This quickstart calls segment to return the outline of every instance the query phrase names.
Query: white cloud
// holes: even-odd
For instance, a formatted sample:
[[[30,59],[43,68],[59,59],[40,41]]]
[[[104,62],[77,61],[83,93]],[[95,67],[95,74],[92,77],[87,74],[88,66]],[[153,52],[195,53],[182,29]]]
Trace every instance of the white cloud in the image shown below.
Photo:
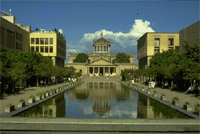
[[[92,53],[93,49],[92,44],[93,44],[93,40],[100,38],[101,31],[103,32],[103,35],[105,39],[109,39],[111,43],[111,53],[122,52],[132,53],[133,51],[135,54],[135,58],[137,63],[137,41],[141,36],[147,32],[156,32],[150,27],[150,23],[149,21],[145,21],[138,19],[137,19],[128,33],[122,33],[121,31],[117,32],[107,31],[109,30],[104,29],[97,31],[93,33],[85,33],[83,37],[80,41],[80,45],[74,46],[67,45],[69,46],[68,51],[72,52],[76,52],[79,50],[79,52],[85,52]],[[76,49],[77,51],[75,51]]]

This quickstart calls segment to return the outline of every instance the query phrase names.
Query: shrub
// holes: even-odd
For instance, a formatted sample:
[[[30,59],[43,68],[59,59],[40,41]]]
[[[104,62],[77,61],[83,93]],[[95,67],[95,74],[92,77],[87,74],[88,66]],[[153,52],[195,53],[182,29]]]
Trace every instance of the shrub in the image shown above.
[[[40,92],[35,95],[37,96],[41,96],[42,94]]]
[[[154,89],[154,93],[157,93],[156,89],[155,91]]]
[[[179,101],[179,98],[178,97],[174,97],[173,100],[175,101]]]
[[[163,96],[167,96],[165,94],[161,94]]]
[[[10,103],[7,105],[9,107],[13,105],[14,104]]]
[[[41,95],[44,95],[45,93],[46,92],[41,92]]]
[[[35,99],[35,96],[32,95],[28,98],[32,99]]]
[[[198,104],[195,104],[194,109],[195,107],[195,111],[196,111],[200,109],[200,103],[196,103]]]
[[[24,99],[20,99],[19,102],[22,103],[20,102],[25,102],[25,100]]]
[[[188,100],[183,104],[187,105],[190,105],[189,101]]]
[[[51,91],[48,90],[44,93],[49,93]]]
[[[150,88],[148,88],[147,91],[150,91]]]

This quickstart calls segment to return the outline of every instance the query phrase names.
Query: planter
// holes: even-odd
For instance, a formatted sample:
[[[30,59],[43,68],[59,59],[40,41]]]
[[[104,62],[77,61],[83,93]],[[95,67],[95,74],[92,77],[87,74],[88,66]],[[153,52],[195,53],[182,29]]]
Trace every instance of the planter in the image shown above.
[[[180,105],[179,104],[179,101],[172,100],[172,104],[176,106]]]
[[[153,96],[156,97],[157,97],[157,93],[153,93]]]
[[[25,102],[19,102],[17,106],[18,107],[20,108],[25,106]]]
[[[41,99],[44,99],[45,97],[44,93],[42,96],[41,94]]]
[[[150,94],[150,91],[145,92],[148,94]]]
[[[36,99],[37,101],[41,99],[41,96],[36,96]]]
[[[166,96],[162,96],[160,97],[162,101],[166,101]]]
[[[189,105],[184,104],[183,106],[183,110],[184,109],[187,111],[192,111],[192,107]]]
[[[56,93],[60,92],[59,91],[59,89],[56,89]]]
[[[50,92],[49,94],[50,96],[53,95],[53,92]]]
[[[35,101],[35,99],[28,99],[28,103],[34,103]]]
[[[15,107],[14,105],[10,105],[12,106],[8,106],[5,108],[5,112],[10,112],[14,111]]]
[[[200,109],[199,109],[195,111],[196,114],[200,116]]]
[[[45,97],[48,97],[49,95],[49,93],[45,93]]]
[[[143,87],[141,90],[142,91],[144,91]]]

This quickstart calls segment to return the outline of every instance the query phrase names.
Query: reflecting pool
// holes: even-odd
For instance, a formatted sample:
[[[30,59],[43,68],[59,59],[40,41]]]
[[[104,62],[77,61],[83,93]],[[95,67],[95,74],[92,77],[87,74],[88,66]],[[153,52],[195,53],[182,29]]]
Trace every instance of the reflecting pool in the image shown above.
[[[190,118],[190,117],[158,102],[137,92],[136,91],[125,86],[117,82],[86,82],[82,84],[61,94],[38,105],[33,107],[28,110],[18,114],[15,116],[26,117],[56,117],[77,118]]]

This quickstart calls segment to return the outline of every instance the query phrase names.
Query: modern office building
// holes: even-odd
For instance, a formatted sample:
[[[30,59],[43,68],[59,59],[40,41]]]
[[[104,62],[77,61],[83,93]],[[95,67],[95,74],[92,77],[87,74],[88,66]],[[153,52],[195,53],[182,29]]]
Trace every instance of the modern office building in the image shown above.
[[[41,30],[37,32],[31,32],[30,35],[30,49],[31,51],[35,51],[40,53],[44,56],[49,56],[52,60],[53,61],[53,65],[58,65],[56,66],[64,67],[64,62],[66,58],[66,42],[65,37],[62,33],[50,31]]]
[[[66,42],[65,37],[62,33],[62,30],[58,30],[57,32],[41,30],[36,32],[32,32],[31,30],[31,26],[23,26],[20,24],[16,24],[15,21],[15,17],[9,14],[2,11],[1,10],[2,15],[0,18],[0,49],[6,50],[15,49],[13,50],[28,51],[36,51],[40,53],[44,56],[48,56],[52,59],[53,63],[53,65],[58,65],[56,66],[64,67],[64,62],[66,58]]]
[[[180,40],[179,52],[183,52],[184,51],[183,46],[185,44],[185,40],[189,45],[193,45],[193,43],[200,45],[200,21],[197,21],[197,22],[179,31],[179,42]]]
[[[23,51],[29,51],[30,49],[29,39],[29,35],[31,27],[32,26],[23,26],[20,24],[16,24],[15,21],[15,17],[6,13],[2,11],[1,12],[2,16],[0,18],[0,49],[7,50],[11,50],[11,49]]]
[[[141,37],[137,40],[137,58],[139,62],[139,69],[141,69],[150,65],[150,60],[152,56],[156,53],[161,53],[164,51],[172,49],[177,50],[179,46],[179,33],[163,33],[147,32]]]

